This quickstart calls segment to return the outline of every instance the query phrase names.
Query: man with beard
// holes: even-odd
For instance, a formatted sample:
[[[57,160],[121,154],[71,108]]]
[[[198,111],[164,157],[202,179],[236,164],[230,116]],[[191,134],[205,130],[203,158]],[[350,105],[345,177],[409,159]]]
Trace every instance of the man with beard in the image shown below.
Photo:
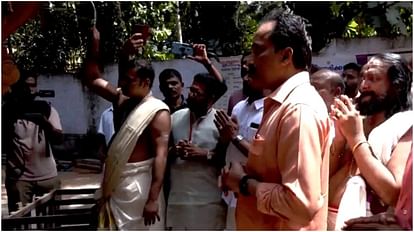
[[[253,56],[250,54],[245,57],[245,64],[242,68],[244,73],[243,80],[243,91],[247,94],[247,98],[237,103],[233,108],[231,118],[222,110],[217,111],[215,118],[216,127],[219,129],[221,142],[228,145],[226,156],[226,164],[228,165],[232,162],[239,162],[246,163],[250,145],[254,137],[261,122],[263,114],[263,107],[264,97],[270,92],[266,90],[263,90],[259,87],[254,85],[251,76],[255,71],[253,61]],[[228,205],[226,229],[229,230],[235,230],[235,209],[237,200],[232,192],[223,193],[223,198]]]
[[[346,87],[345,88],[345,95],[346,95],[352,99],[356,98],[359,94],[359,90],[361,82],[361,75],[360,77],[361,66],[355,63],[349,63],[343,66],[343,73],[342,75],[345,82]]]
[[[170,113],[173,114],[174,112],[187,107],[184,97],[182,94],[182,90],[184,86],[181,75],[177,70],[173,69],[164,69],[159,76],[159,87],[161,91],[165,98],[163,101],[168,105],[170,109]]]
[[[334,209],[340,207],[341,200],[346,189],[346,183],[349,178],[360,173],[364,178],[373,191],[368,191],[370,202],[370,208],[373,213],[384,211],[388,205],[392,205],[398,195],[398,190],[401,183],[402,171],[408,157],[395,156],[391,157],[391,153],[399,139],[406,133],[411,125],[411,121],[414,116],[412,110],[411,93],[410,93],[412,78],[409,70],[399,55],[393,54],[380,54],[372,57],[367,64],[363,66],[361,73],[362,78],[360,98],[355,99],[355,107],[348,97],[342,96],[336,100],[331,112],[332,117],[337,120],[335,138],[331,148],[330,206]],[[381,172],[375,171],[371,165],[375,156],[393,175],[394,182],[382,176]],[[363,120],[358,114],[365,116]],[[364,215],[352,215],[356,216],[366,216]],[[342,218],[345,220],[350,218]]]
[[[228,102],[227,113],[229,115],[233,114],[232,113],[233,108],[236,104],[242,100],[247,98],[248,95],[247,94],[245,90],[247,83],[245,79],[244,78],[247,74],[247,59],[251,54],[249,53],[247,54],[243,54],[242,58],[241,59],[241,69],[240,76],[242,79],[242,89],[239,89],[233,92],[229,98]]]
[[[188,108],[177,111],[172,115],[172,128],[170,152],[169,157],[170,161],[170,190],[168,199],[167,214],[167,229],[174,230],[222,230],[225,228],[226,213],[226,207],[221,198],[221,192],[217,185],[219,171],[224,162],[225,148],[219,141],[219,132],[213,122],[216,111],[212,106],[225,92],[227,88],[224,82],[210,74],[204,73],[196,74],[190,88],[187,100]]]

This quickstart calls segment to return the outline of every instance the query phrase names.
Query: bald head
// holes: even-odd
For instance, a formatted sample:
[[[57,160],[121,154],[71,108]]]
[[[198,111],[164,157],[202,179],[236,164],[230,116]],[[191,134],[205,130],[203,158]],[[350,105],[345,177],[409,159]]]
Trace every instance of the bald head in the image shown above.
[[[330,105],[333,104],[334,97],[338,96],[344,93],[345,88],[345,84],[342,77],[337,73],[333,71],[326,69],[321,69],[311,75],[310,79],[311,83],[319,93],[325,102],[327,106],[328,110],[330,110]]]

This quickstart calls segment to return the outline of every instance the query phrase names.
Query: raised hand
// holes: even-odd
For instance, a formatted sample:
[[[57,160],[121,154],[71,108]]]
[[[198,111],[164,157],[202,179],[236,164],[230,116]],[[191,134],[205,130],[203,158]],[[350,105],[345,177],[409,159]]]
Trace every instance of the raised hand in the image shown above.
[[[331,116],[334,120],[336,125],[342,133],[348,142],[348,143],[353,140],[361,140],[365,139],[363,128],[363,122],[358,110],[357,111],[355,107],[350,98],[342,94],[339,98],[335,98],[334,104],[331,108]]]
[[[224,143],[225,144],[229,143],[237,134],[239,129],[238,123],[236,118],[231,118],[222,110],[217,110],[215,116],[214,122],[220,134],[220,142]]]
[[[187,58],[194,60],[204,65],[206,65],[210,63],[210,61],[207,55],[207,53],[206,46],[203,44],[193,44],[194,54],[193,56],[187,56]]]
[[[144,45],[144,41],[142,33],[135,33],[130,37],[128,39],[124,44],[123,49],[123,53],[129,55],[136,54]]]
[[[96,59],[99,57],[100,39],[100,33],[96,27],[94,26],[90,29],[91,31],[91,35],[90,40],[89,55],[94,58]]]

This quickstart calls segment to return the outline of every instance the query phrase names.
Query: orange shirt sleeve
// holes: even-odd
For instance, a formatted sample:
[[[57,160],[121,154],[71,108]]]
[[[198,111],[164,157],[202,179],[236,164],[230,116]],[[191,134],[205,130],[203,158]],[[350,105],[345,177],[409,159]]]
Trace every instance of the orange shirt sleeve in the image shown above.
[[[259,183],[256,192],[258,210],[263,213],[282,217],[301,224],[308,224],[318,210],[323,207],[324,200],[327,200],[321,187],[325,177],[321,177],[322,167],[322,155],[324,143],[328,135],[326,126],[315,111],[306,105],[295,105],[289,109],[280,122],[274,122],[280,125],[279,130],[272,133],[278,133],[279,136],[269,136],[277,139],[277,154],[263,154],[266,155],[277,155],[277,160],[279,169],[281,176],[281,184],[271,183]]]

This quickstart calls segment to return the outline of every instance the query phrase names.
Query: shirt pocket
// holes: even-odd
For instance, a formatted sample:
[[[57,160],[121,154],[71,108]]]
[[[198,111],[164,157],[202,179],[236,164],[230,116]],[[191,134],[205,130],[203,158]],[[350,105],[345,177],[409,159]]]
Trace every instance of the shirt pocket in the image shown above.
[[[254,136],[252,141],[250,149],[250,153],[255,156],[259,156],[263,154],[264,148],[265,138],[263,137],[259,134],[255,135],[257,136]]]
[[[247,135],[246,139],[250,142],[253,142],[251,141],[255,138],[256,132],[257,134],[258,129],[250,127],[248,127],[246,137]]]

